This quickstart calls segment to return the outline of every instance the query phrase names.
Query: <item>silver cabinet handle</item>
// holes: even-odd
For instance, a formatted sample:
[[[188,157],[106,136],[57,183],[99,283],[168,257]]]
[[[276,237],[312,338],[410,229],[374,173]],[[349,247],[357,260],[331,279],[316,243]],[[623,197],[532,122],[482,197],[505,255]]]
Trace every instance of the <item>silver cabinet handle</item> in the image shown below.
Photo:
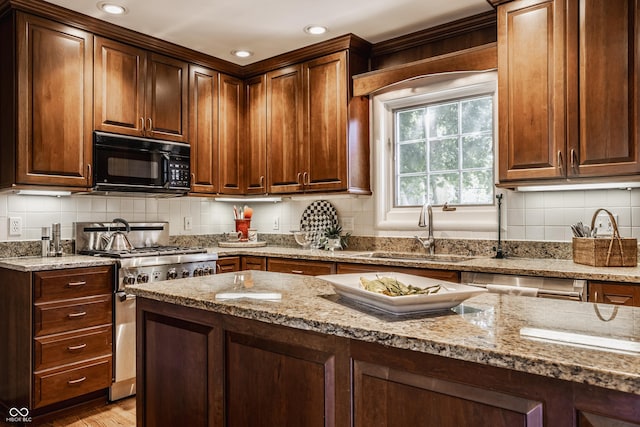
[[[81,378],[74,380],[69,380],[67,383],[70,385],[77,384],[82,382],[86,380],[86,377],[81,377]]]
[[[151,132],[152,131],[153,131],[152,119],[150,118],[148,118],[148,121],[149,125],[147,129],[147,131]]]
[[[144,133],[145,131],[145,122],[144,117],[140,117],[141,125],[141,132]]]
[[[563,169],[564,171],[563,160],[562,151],[558,151],[558,167],[562,173]]]
[[[68,318],[73,319],[73,318],[77,318],[85,316],[87,314],[86,311],[82,311],[84,312],[72,313],[68,314]]]
[[[82,344],[81,344],[73,346],[68,346],[68,350],[70,351],[74,351],[83,349],[87,347],[87,345],[88,344],[84,343]]]
[[[299,172],[297,175],[297,183],[301,185],[304,185],[304,182],[301,182],[300,179],[302,175],[303,174]]]
[[[69,282],[67,285],[67,287],[77,287],[86,285],[86,281],[80,281],[78,282]]]
[[[309,176],[308,172],[305,171],[303,174],[303,185],[308,186],[309,184]]]
[[[292,270],[291,273],[294,274],[302,274],[305,273],[301,270]]]
[[[264,182],[265,178],[263,174],[261,177],[260,175],[260,187],[264,187]]]

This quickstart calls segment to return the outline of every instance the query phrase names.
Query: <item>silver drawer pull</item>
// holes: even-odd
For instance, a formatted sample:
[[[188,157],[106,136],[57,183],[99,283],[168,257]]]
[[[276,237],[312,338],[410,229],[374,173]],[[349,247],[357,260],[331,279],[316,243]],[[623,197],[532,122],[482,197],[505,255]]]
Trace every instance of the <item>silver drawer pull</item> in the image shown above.
[[[68,383],[70,385],[77,384],[82,382],[86,380],[86,377],[81,377],[81,378],[74,380],[69,380]]]
[[[77,282],[69,282],[67,285],[67,287],[77,287],[81,286],[86,285],[86,281],[81,281]]]
[[[68,350],[71,351],[79,350],[83,349],[87,347],[87,344],[85,343],[82,344],[73,346],[68,346]]]
[[[303,274],[303,271],[301,270],[292,270],[291,273],[296,274]]]
[[[68,317],[71,318],[77,318],[85,316],[87,314],[86,311],[82,311],[84,312],[72,313],[68,314]]]

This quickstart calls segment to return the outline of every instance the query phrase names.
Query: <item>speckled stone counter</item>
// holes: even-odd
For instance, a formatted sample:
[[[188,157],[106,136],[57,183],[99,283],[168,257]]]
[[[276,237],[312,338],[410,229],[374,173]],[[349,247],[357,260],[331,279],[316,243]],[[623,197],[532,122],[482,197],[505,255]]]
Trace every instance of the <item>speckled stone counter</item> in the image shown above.
[[[115,261],[114,259],[77,255],[67,255],[60,257],[27,257],[5,258],[0,258],[0,268],[3,268],[20,271],[37,271],[87,267],[106,265],[112,265]]]
[[[585,346],[579,348],[566,342],[557,342],[528,338],[522,334],[526,331],[534,331],[543,335],[558,332],[571,333],[570,337],[595,337],[613,339],[620,343],[638,346],[640,339],[640,308],[622,307],[546,299],[489,294],[473,297],[454,309],[444,312],[403,317],[393,316],[357,305],[336,295],[328,282],[313,277],[256,271],[129,286],[129,291],[139,297],[280,325],[457,359],[592,385],[640,395],[640,349],[626,353]],[[278,302],[243,299],[216,301],[216,294],[230,291],[263,292],[277,292],[283,296]],[[238,274],[244,274],[244,283],[240,282]]]
[[[507,274],[552,277],[636,283],[640,284],[640,267],[593,267],[574,263],[572,260],[560,259],[540,259],[518,258],[495,259],[488,257],[471,257],[467,260],[458,262],[395,259],[367,257],[368,252],[350,251],[337,251],[333,252],[322,250],[304,250],[297,248],[268,246],[261,248],[209,248],[209,251],[218,253],[219,256],[250,255],[326,261],[343,262],[377,265],[388,265],[402,267],[430,268],[448,270],[483,272]]]

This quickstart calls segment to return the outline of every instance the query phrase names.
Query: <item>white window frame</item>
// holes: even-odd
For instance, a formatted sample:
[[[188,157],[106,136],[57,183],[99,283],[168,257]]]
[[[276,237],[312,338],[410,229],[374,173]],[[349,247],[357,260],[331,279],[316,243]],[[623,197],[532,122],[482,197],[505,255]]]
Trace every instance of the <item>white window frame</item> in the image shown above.
[[[481,72],[461,72],[433,75],[415,79],[398,87],[375,95],[371,97],[372,125],[372,179],[375,208],[375,228],[379,230],[418,230],[418,219],[421,207],[394,207],[394,110],[411,106],[443,101],[454,98],[468,97],[484,94],[493,94],[494,124],[494,183],[497,175],[497,72],[492,70]],[[497,230],[497,208],[494,200],[494,205],[474,206],[457,206],[454,212],[444,212],[440,209],[434,209],[434,232],[447,231],[488,232]]]

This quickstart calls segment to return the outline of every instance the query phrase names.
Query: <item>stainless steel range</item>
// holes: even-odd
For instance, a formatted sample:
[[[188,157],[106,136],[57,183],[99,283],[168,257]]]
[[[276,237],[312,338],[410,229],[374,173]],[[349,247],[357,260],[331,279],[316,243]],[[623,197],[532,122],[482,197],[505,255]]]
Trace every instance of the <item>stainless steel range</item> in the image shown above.
[[[87,222],[76,223],[75,231],[76,243],[76,253],[80,254],[116,258],[117,275],[114,291],[115,295],[114,302],[114,381],[110,389],[110,400],[117,400],[135,394],[135,328],[135,296],[125,293],[126,285],[216,274],[217,253],[209,253],[203,248],[169,246],[169,224],[165,222],[143,223],[130,223],[119,218],[107,223]]]

